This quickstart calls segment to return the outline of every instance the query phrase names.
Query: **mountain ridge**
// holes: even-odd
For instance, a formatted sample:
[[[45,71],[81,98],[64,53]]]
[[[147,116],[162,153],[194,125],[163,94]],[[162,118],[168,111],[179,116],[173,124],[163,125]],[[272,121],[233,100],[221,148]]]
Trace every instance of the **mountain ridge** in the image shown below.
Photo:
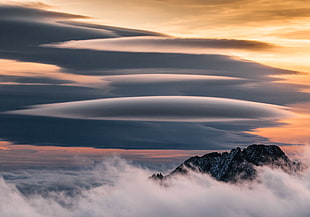
[[[273,168],[280,169],[289,174],[295,174],[299,172],[303,169],[303,164],[292,160],[288,158],[281,148],[275,145],[254,144],[242,149],[239,147],[233,149],[229,152],[217,153],[219,152],[214,152],[206,154],[200,157],[196,156],[190,158],[186,160],[174,170],[172,172],[165,176],[161,173],[153,174],[150,178],[154,180],[164,180],[178,174],[187,174],[191,171],[208,174],[219,181],[235,183],[241,180],[254,180],[257,176],[257,167],[266,166]]]

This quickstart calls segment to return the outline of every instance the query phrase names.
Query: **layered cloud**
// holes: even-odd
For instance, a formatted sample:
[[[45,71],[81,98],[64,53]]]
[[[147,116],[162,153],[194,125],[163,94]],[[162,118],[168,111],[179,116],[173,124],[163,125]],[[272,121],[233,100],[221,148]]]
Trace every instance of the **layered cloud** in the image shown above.
[[[114,83],[112,84],[119,83],[132,83],[136,84],[143,83],[147,84],[152,83],[163,83],[182,82],[187,81],[185,82],[198,81],[206,81],[211,83],[215,83],[228,82],[228,83],[236,81],[236,82],[244,80],[244,79],[225,76],[200,75],[194,74],[171,74],[165,73],[167,74],[135,74],[119,75],[115,75],[103,76],[102,79],[109,82]]]
[[[63,48],[78,49],[87,49],[107,51],[136,52],[148,52],[171,53],[191,53],[195,54],[204,53],[211,53],[212,49],[237,49],[254,51],[261,50],[271,49],[276,46],[266,43],[257,41],[242,40],[224,39],[211,39],[177,38],[165,37],[143,36],[138,37],[128,37],[105,39],[98,39],[75,41],[71,41],[60,43],[45,45],[42,46],[49,47]]]
[[[65,13],[61,12],[53,11],[51,11],[40,9],[40,3],[38,8],[37,8],[29,6],[29,7],[25,6],[9,5],[1,5],[0,10],[1,12],[0,16],[1,20],[22,20],[27,19],[35,21],[36,19],[40,19],[42,22],[42,19],[59,19],[85,19],[89,18],[89,17],[81,15]],[[45,7],[49,7],[46,4]]]
[[[116,98],[83,101],[40,105],[29,109],[6,112],[9,114],[17,114],[54,117],[80,119],[107,120],[122,120],[145,121],[181,121],[198,122],[221,121],[246,120],[257,119],[274,119],[287,116],[291,113],[284,110],[284,107],[267,104],[239,100],[219,98],[205,97],[176,96],[156,96],[151,97],[138,97]]]
[[[260,65],[237,60],[221,55],[206,55],[162,54],[153,54],[151,49],[148,53],[119,52],[59,49],[42,47],[38,45],[77,40],[119,38],[114,44],[124,43],[133,51],[132,43],[141,44],[139,49],[146,50],[144,47],[153,46],[163,49],[168,45],[173,53],[173,48],[187,50],[187,52],[192,48],[199,49],[198,46],[224,48],[234,48],[252,50],[268,48],[273,46],[263,42],[255,41],[224,39],[188,39],[161,37],[157,36],[164,36],[159,33],[134,29],[128,29],[111,26],[90,24],[77,22],[72,21],[78,18],[76,15],[54,12],[41,9],[35,9],[27,7],[2,5],[0,8],[0,14],[10,14],[0,21],[0,27],[3,31],[0,38],[0,44],[2,47],[0,54],[0,58],[18,60],[26,62],[36,62],[56,65],[73,73],[85,74],[98,73],[103,74],[105,70],[126,69],[157,68],[192,69],[217,70],[217,71],[224,70],[246,72],[250,67],[252,71],[268,71],[276,74],[287,72],[284,70],[274,69]],[[157,38],[150,39],[145,36],[152,36]],[[121,49],[119,45],[114,50]],[[137,37],[132,39],[127,36]]]
[[[118,37],[123,35],[126,36],[133,35],[137,36],[150,35],[154,35],[150,32],[144,31],[139,31],[122,28],[120,29],[111,27],[106,29],[99,27],[95,28],[79,25],[72,25],[68,23],[76,19],[87,19],[87,17],[78,15],[47,10],[14,5],[0,5],[0,25],[2,32],[0,39],[0,43],[3,49],[1,53],[4,54],[6,50],[15,50],[16,54],[22,51],[26,50],[30,53],[35,50],[37,46],[43,43],[50,43],[70,40],[75,39],[75,40]],[[60,21],[69,21],[67,23],[63,23]]]
[[[1,61],[0,92],[0,112],[24,109],[34,105],[77,101],[78,107],[73,114],[75,119],[55,118],[55,111],[44,111],[44,117],[7,114],[0,114],[0,138],[17,143],[43,145],[78,146],[88,146],[106,148],[134,148],[225,149],[230,146],[248,144],[254,142],[271,142],[266,138],[246,133],[257,128],[268,126],[277,126],[281,124],[271,117],[275,115],[276,119],[282,117],[283,109],[267,105],[258,106],[257,115],[248,114],[249,105],[257,106],[246,101],[286,106],[295,103],[301,103],[309,100],[309,94],[300,91],[306,87],[299,84],[288,84],[274,83],[282,78],[273,75],[294,74],[298,76],[297,72],[270,67],[250,61],[229,56],[231,50],[256,51],[265,52],[273,45],[257,41],[210,38],[213,35],[206,35],[211,39],[188,39],[165,36],[156,32],[79,22],[75,19],[87,18],[79,15],[53,11],[35,4],[36,8],[20,6],[0,6],[0,27],[2,31],[0,37],[0,58],[8,60]],[[126,103],[125,108],[132,106],[135,112],[142,110],[140,115],[127,113],[123,109],[120,114],[113,114],[112,120],[107,120],[106,114],[98,118],[98,112],[81,109],[84,100],[137,97],[142,96],[188,96],[211,97],[235,99],[241,105],[233,107],[234,110],[245,109],[247,116],[251,121],[234,122],[198,123],[188,122],[192,120],[199,121],[213,118],[204,114],[200,102],[198,113],[193,112],[189,102],[174,105],[171,110],[167,109],[162,102],[158,104],[161,110],[157,113],[149,107],[139,107]],[[110,46],[111,50],[91,49],[74,49],[39,46],[43,44],[82,42],[92,42],[94,38],[104,42],[104,46]],[[222,113],[227,112],[228,116],[221,118],[216,113],[213,120],[242,119],[227,109]],[[217,54],[197,54],[199,49],[221,50]],[[227,5],[227,1],[212,1],[209,5]],[[99,100],[90,109],[100,109],[103,105]],[[85,112],[95,116],[91,119],[82,119]],[[180,110],[176,117],[171,116],[172,109]],[[181,123],[169,123],[168,120],[188,121]],[[162,122],[147,122],[154,119],[168,121]],[[119,103],[111,99],[114,109]],[[197,2],[191,5],[197,7],[204,2]],[[68,115],[61,109],[61,115],[66,118]],[[202,105],[208,105],[211,101],[206,100]],[[187,110],[177,108],[177,106],[185,106]],[[69,103],[70,111],[74,106]],[[154,53],[155,49],[163,53]],[[113,46],[106,43],[106,38]],[[144,104],[139,101],[137,105]]]
[[[150,1],[142,2],[138,0],[131,0],[126,2],[126,4],[119,0],[112,2],[105,0],[101,1],[92,1],[78,4],[74,9],[68,8],[69,10],[78,11],[84,14],[90,14],[103,20],[108,20],[114,24],[120,24],[126,26],[132,26],[180,35],[193,36],[221,38],[225,37],[246,38],[259,38],[267,34],[271,34],[280,27],[288,26],[292,28],[303,25],[306,27],[309,20],[309,4],[299,0],[289,0],[284,3],[278,0],[270,1],[259,0],[254,2],[249,0],[215,0],[209,1],[189,0],[175,1],[177,0],[161,1]],[[55,1],[64,6],[60,0]]]

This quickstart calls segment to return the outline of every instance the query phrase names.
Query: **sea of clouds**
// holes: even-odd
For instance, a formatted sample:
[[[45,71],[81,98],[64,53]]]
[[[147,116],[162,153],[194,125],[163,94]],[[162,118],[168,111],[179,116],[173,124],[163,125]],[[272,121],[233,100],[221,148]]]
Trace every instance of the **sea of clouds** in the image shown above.
[[[163,185],[147,178],[155,171],[135,166],[119,158],[110,158],[92,167],[75,170],[66,170],[58,169],[52,170],[28,169],[9,171],[0,171],[0,217],[166,217],[187,217],[191,216],[212,217],[309,217],[310,213],[310,170],[306,169],[300,176],[291,176],[281,171],[268,168],[259,168],[259,176],[256,182],[235,184],[230,184],[216,181],[207,175],[193,173],[189,176],[176,176]]]

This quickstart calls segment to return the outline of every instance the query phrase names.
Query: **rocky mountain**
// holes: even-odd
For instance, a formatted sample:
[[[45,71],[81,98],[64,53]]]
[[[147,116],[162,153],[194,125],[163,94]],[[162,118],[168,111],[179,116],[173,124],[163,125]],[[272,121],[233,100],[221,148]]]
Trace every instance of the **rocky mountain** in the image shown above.
[[[163,180],[168,178],[177,174],[186,174],[190,171],[192,171],[209,174],[217,180],[227,182],[235,182],[239,180],[252,180],[256,178],[257,174],[257,167],[262,166],[267,166],[280,169],[290,174],[294,174],[302,170],[302,163],[290,160],[278,146],[272,145],[259,145],[253,144],[242,150],[240,147],[233,149],[229,152],[218,153],[218,152],[209,153],[200,157],[198,156],[192,157],[185,161],[173,171],[169,174],[165,176],[160,173],[151,175],[151,178],[155,180]]]

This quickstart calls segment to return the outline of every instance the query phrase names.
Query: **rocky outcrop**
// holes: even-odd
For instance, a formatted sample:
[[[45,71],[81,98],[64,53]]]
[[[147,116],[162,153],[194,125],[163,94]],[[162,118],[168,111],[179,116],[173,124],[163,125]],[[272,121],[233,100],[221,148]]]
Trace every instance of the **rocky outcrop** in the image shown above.
[[[286,172],[292,174],[296,173],[302,169],[301,163],[290,160],[278,146],[272,145],[258,145],[254,144],[242,150],[239,147],[231,150],[230,152],[226,152],[220,153],[216,152],[210,153],[200,157],[199,156],[191,157],[179,166],[172,172],[168,175],[164,176],[160,173],[152,175],[151,178],[155,180],[163,180],[171,176],[178,174],[186,174],[190,171],[209,174],[217,180],[227,182],[235,182],[239,180],[252,180],[256,178],[257,174],[256,168],[260,166],[267,166],[281,169]]]

